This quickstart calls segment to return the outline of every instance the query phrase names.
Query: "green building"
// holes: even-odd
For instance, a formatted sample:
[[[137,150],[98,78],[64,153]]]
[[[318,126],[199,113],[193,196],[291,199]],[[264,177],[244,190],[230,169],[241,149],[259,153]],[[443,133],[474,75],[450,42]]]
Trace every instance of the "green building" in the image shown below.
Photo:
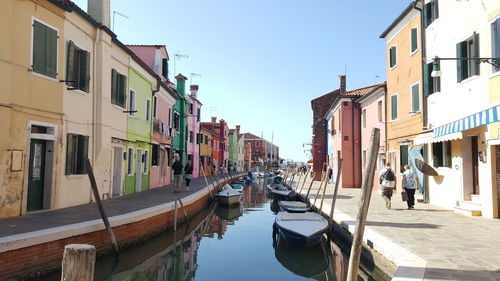
[[[239,151],[238,144],[238,135],[237,130],[233,129],[229,129],[229,160],[232,168],[234,165],[238,163],[238,155]]]
[[[129,194],[149,189],[149,185],[151,165],[151,153],[152,115],[152,103],[153,79],[148,79],[149,74],[145,71],[141,72],[129,66],[128,77],[127,113],[123,113],[128,115],[127,122],[127,139],[128,143],[126,159],[127,159],[124,194]],[[123,78],[119,77],[112,74],[112,81],[118,81]]]
[[[183,165],[185,165],[187,157],[186,154],[186,139],[187,125],[186,112],[187,108],[185,94],[185,85],[187,78],[181,74],[180,74],[175,77],[177,81],[177,90],[178,98],[175,104],[173,111],[173,127],[177,133],[173,139],[173,148],[175,153],[178,153],[181,158]]]

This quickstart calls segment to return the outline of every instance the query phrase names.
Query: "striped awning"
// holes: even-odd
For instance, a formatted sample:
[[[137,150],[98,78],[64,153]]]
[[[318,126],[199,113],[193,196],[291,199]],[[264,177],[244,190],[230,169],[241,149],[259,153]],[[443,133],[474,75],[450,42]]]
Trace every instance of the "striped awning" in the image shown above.
[[[471,129],[492,123],[500,121],[500,105],[484,110],[469,116],[436,128],[433,130],[434,138],[439,138],[450,134],[454,134]]]
[[[435,137],[433,136],[433,132],[427,132],[429,133],[424,133],[419,135],[412,140],[414,146],[415,145],[420,145],[439,142],[448,141],[459,139],[462,139],[462,133],[460,132],[450,134],[441,136],[439,137]]]

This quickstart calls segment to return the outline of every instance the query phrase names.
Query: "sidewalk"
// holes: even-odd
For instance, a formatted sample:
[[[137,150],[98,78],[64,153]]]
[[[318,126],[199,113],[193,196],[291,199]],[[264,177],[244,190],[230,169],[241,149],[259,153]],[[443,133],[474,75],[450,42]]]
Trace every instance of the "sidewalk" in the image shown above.
[[[373,243],[373,248],[398,266],[393,280],[500,280],[500,220],[495,220],[478,217],[469,217],[455,213],[450,210],[441,208],[428,204],[416,203],[414,210],[407,210],[407,204],[401,200],[400,194],[396,194],[392,199],[392,209],[387,209],[381,195],[373,191],[371,199],[364,236],[364,240]],[[334,216],[335,221],[353,233],[360,197],[360,189],[345,189],[339,188]],[[330,214],[334,184],[328,184],[322,211],[326,214]],[[314,183],[309,197],[313,203],[320,182]],[[310,182],[307,182],[302,193],[305,197]],[[316,203],[319,209],[321,193]]]

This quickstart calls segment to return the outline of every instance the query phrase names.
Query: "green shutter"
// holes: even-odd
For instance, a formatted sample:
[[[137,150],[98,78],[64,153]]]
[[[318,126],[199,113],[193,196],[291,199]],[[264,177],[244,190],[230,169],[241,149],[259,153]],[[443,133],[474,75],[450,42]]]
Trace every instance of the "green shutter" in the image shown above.
[[[81,174],[85,174],[87,173],[87,169],[85,163],[88,158],[88,152],[89,140],[89,136],[79,136],[79,140],[81,140],[82,144],[83,145],[79,147],[80,149],[78,150],[82,152],[80,154],[81,156],[78,160],[81,164],[83,168],[81,170]]]
[[[66,78],[66,84],[74,87],[77,84],[69,81],[73,81],[76,80],[74,76],[74,71],[75,71],[73,67],[74,65],[74,61],[75,47],[74,42],[70,40],[71,41],[68,41],[67,53]]]
[[[74,147],[73,140],[73,134],[67,134],[67,146],[66,161],[65,174],[67,175],[71,175],[72,173],[73,154],[73,145]]]
[[[478,33],[474,33],[472,41],[471,52],[471,56],[474,58],[479,58],[479,35]],[[480,64],[479,60],[474,60],[470,62],[471,68],[471,76],[474,75],[479,75],[480,71],[480,69],[479,64]]]
[[[46,26],[34,20],[33,25],[33,63],[32,67],[34,72],[38,73],[45,74],[46,56],[45,57],[46,37]]]
[[[438,0],[434,0],[433,7],[432,5],[433,11],[433,20],[437,19],[438,17],[439,19],[439,9]]]
[[[496,21],[491,24],[491,37],[492,57],[499,58],[500,58],[500,19],[499,17]],[[495,60],[496,65],[497,66],[493,65],[493,72],[496,72],[500,70],[500,59]]]
[[[414,28],[411,31],[411,50],[412,52],[416,51],[418,47],[417,30],[418,29]]]
[[[423,69],[423,93],[426,97],[430,95],[431,94],[431,90],[432,78],[430,75],[432,73],[432,69],[433,63],[428,63],[430,64],[426,64]]]
[[[57,71],[57,33],[56,31],[52,29],[47,27],[46,29],[47,33],[46,46],[46,57],[47,55],[46,64],[47,62],[46,69],[46,75],[47,75],[53,78],[56,78]]]
[[[111,103],[113,104],[117,104],[117,97],[116,99],[117,93],[117,73],[115,69],[112,69],[111,89]]]
[[[119,74],[119,89],[118,96],[119,104],[121,107],[125,107],[126,99],[126,76],[124,75]]]
[[[396,46],[392,46],[394,47],[391,47],[390,52],[390,67],[394,67],[396,64]]]
[[[462,60],[457,60],[457,82],[461,82],[462,81],[464,76],[463,71],[464,70],[462,66]],[[456,56],[457,58],[461,58],[463,57],[462,50],[462,42],[456,44]]]
[[[393,95],[395,96],[391,96],[391,120],[393,120],[397,119],[397,95]]]
[[[420,111],[419,96],[419,84],[417,84],[412,86],[412,111],[414,112],[418,112]]]
[[[85,92],[89,92],[90,71],[90,53],[85,51],[80,51],[80,67],[79,88]]]

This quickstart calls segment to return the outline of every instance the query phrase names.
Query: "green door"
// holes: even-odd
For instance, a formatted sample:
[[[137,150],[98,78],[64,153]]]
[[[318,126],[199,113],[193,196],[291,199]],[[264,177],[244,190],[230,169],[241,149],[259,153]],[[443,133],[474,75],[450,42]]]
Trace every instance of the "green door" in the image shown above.
[[[30,150],[28,184],[27,211],[39,210],[43,208],[44,188],[45,160],[45,154],[46,142],[43,140],[31,139]]]

